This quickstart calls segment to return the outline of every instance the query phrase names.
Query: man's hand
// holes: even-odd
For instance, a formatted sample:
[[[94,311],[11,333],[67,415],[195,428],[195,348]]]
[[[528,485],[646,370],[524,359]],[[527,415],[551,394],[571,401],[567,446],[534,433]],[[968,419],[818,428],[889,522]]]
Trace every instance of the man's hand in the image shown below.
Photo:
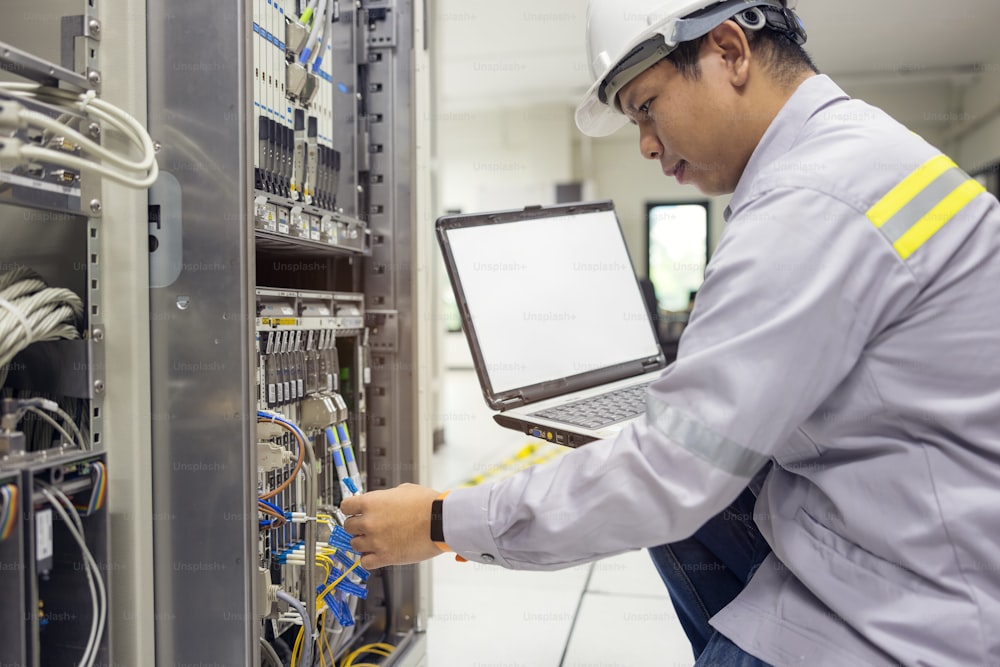
[[[380,490],[345,499],[341,505],[342,512],[351,516],[345,522],[345,530],[353,535],[352,548],[363,555],[361,566],[368,569],[419,562],[430,558],[443,552],[430,540],[430,526],[432,503],[441,494],[433,489],[408,483],[389,490]]]

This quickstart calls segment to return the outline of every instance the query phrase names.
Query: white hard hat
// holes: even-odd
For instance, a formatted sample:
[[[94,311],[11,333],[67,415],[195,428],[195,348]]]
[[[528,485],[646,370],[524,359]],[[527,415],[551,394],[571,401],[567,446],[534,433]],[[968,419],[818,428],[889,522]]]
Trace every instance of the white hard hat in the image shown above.
[[[747,29],[758,29],[766,26],[782,30],[799,44],[805,43],[806,34],[801,22],[792,11],[798,0],[591,0],[588,8],[587,23],[587,54],[593,83],[576,110],[576,124],[583,133],[592,136],[607,136],[629,122],[617,107],[617,93],[630,81],[674,50],[678,44],[696,39],[706,34],[728,19],[735,17]]]

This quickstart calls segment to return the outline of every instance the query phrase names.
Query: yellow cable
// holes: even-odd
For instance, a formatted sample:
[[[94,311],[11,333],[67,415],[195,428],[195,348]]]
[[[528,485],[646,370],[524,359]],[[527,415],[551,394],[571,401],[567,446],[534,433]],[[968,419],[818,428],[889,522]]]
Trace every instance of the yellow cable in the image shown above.
[[[303,643],[304,631],[304,626],[301,626],[294,645],[291,658],[291,665],[298,665],[300,661],[299,658],[299,652]]]
[[[352,571],[360,565],[360,556],[353,564],[336,579],[327,586],[317,597],[317,606],[323,605],[323,598],[328,594]]]
[[[364,654],[369,653],[382,656],[387,658],[396,648],[388,643],[373,643],[359,648],[352,652],[342,660],[340,667],[363,667],[364,663],[354,664],[354,659]]]

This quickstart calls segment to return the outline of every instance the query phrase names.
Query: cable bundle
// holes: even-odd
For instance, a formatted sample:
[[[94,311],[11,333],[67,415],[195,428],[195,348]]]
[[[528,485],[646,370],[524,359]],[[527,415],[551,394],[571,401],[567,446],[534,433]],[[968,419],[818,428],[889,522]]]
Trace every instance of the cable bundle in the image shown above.
[[[12,139],[5,140],[11,154],[17,153],[21,159],[47,162],[83,172],[90,172],[136,189],[146,189],[156,181],[158,174],[154,143],[143,126],[131,116],[116,106],[96,97],[93,91],[80,94],[34,84],[0,82],[0,91],[8,100],[0,99],[0,125],[31,126],[44,128],[47,142],[45,147]],[[10,99],[30,99],[71,110],[115,128],[143,153],[138,161],[122,156],[104,147],[58,119],[24,108]],[[69,143],[99,160],[85,159],[66,151],[65,146]],[[62,141],[62,150],[59,143],[52,143],[53,138]]]
[[[18,267],[11,271],[0,274],[0,386],[6,381],[8,363],[23,349],[36,342],[80,338],[78,324],[82,319],[84,310],[82,300],[73,291],[63,288],[51,288],[35,273],[26,267]]]
[[[18,517],[18,500],[17,487],[12,484],[0,486],[0,516],[0,541],[8,539],[13,532],[14,527],[17,523]]]

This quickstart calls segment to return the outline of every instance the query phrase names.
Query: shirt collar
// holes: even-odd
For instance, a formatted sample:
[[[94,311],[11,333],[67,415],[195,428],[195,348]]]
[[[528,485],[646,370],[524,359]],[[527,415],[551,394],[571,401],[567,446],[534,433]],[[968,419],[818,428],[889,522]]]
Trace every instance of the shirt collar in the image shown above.
[[[816,75],[805,80],[792,95],[771,123],[752,154],[724,213],[724,218],[728,222],[733,210],[737,209],[751,193],[754,180],[758,173],[792,148],[803,126],[816,112],[832,102],[842,99],[849,99],[848,95],[826,75]]]

